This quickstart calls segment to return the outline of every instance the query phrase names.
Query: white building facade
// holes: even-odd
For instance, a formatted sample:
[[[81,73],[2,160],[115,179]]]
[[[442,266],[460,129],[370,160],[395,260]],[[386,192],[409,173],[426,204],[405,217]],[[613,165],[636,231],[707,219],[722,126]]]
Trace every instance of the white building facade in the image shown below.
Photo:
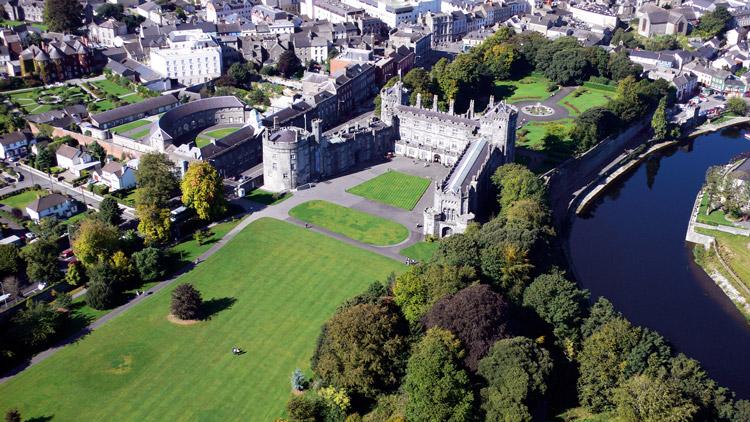
[[[215,40],[208,34],[204,33],[200,30],[171,31],[167,40],[168,48],[150,49],[150,67],[165,77],[176,80],[180,83],[188,86],[208,81],[221,76],[222,70],[222,55],[221,48]]]

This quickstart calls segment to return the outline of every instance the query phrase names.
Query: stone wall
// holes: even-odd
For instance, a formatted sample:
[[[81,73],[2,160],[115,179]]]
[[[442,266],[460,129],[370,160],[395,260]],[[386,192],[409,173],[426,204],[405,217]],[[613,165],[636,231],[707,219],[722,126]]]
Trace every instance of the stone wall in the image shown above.
[[[117,144],[115,137],[111,140],[103,140],[64,129],[55,127],[52,131],[52,137],[60,137],[69,136],[77,140],[82,145],[88,145],[96,142],[103,147],[107,154],[119,159],[124,158],[137,158],[144,152],[148,152],[149,148],[142,151],[134,150],[125,145]],[[29,122],[29,125],[34,136],[40,132],[39,128],[33,123]]]

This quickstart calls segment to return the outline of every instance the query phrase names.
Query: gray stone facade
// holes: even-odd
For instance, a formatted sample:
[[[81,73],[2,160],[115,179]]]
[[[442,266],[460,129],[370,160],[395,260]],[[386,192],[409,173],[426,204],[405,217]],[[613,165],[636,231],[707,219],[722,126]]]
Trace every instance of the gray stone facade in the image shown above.
[[[436,184],[433,206],[424,211],[423,234],[438,237],[463,232],[474,219],[482,198],[491,190],[490,175],[501,165],[514,160],[517,109],[504,103],[495,103],[492,98],[482,115],[475,115],[473,99],[467,113],[459,115],[454,113],[452,101],[448,112],[440,112],[435,105],[432,109],[421,108],[419,96],[415,106],[409,106],[403,84],[399,82],[392,87],[381,91],[381,117],[385,123],[395,128],[394,153],[424,161],[437,162],[452,167],[448,176]]]
[[[353,121],[323,133],[321,122],[318,118],[311,122],[312,130],[308,131],[303,128],[297,127],[265,128],[263,137],[264,188],[273,191],[288,191],[317,180],[328,178],[355,168],[361,164],[384,158],[387,153],[392,151],[393,139],[392,127],[373,117]]]

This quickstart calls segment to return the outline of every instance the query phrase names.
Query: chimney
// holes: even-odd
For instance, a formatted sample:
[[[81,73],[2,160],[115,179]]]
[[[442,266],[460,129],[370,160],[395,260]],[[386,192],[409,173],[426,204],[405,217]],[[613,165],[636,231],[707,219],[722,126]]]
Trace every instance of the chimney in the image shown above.
[[[469,118],[474,118],[474,116],[475,102],[473,98],[470,102],[469,109],[467,113]]]
[[[418,108],[421,108],[421,93],[417,93],[416,104],[414,105]]]
[[[449,114],[454,115],[454,100],[452,99],[450,99],[449,104]]]
[[[438,111],[438,95],[434,94],[436,95],[433,95],[433,111],[436,112]]]
[[[488,109],[494,107],[495,99],[494,100],[494,95],[491,95],[489,99]]]

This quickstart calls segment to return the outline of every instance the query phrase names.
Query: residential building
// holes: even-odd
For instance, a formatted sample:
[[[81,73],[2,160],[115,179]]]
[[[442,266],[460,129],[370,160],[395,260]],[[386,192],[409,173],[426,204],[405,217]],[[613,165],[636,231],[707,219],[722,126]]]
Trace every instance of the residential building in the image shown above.
[[[255,5],[252,1],[247,0],[215,1],[211,0],[205,4],[206,17],[206,21],[214,23],[239,21],[241,19],[250,21],[252,17],[252,12]]]
[[[51,217],[62,219],[70,217],[78,212],[78,205],[76,201],[64,195],[55,193],[40,197],[26,207],[26,212],[33,221],[38,223],[42,218]]]
[[[676,100],[681,101],[685,101],[692,97],[697,90],[698,84],[698,80],[696,76],[689,72],[683,72],[671,81],[671,85],[675,87]]]
[[[107,185],[110,189],[110,191],[133,188],[136,184],[135,171],[128,166],[115,161],[110,161],[102,167],[96,170],[91,174],[94,181]]]
[[[76,167],[85,164],[91,163],[93,159],[90,154],[79,148],[68,146],[70,145],[63,144],[57,149],[56,154],[57,164],[58,166],[67,170],[72,170]]]
[[[66,35],[59,39],[53,39],[43,43],[39,46],[31,45],[19,54],[19,63],[22,76],[37,74],[44,82],[62,81],[87,75],[95,71],[96,66],[91,48],[87,44],[86,39],[74,36]]]
[[[305,0],[300,3],[300,13],[308,17],[312,20],[325,20],[333,23],[354,22],[358,19],[362,18],[365,14],[364,9],[345,4],[338,0]]]
[[[355,64],[374,64],[375,62],[373,51],[353,48],[347,48],[335,57],[330,60],[330,72],[332,75],[345,70],[349,66]]]
[[[222,73],[222,53],[221,48],[215,40],[208,34],[196,29],[197,30],[172,31],[167,38],[167,46],[163,48],[151,48],[150,53],[150,67],[165,77],[177,80],[180,84],[191,85],[202,83],[220,77]]]
[[[405,46],[415,53],[415,63],[418,65],[423,65],[429,57],[432,46],[432,33],[427,27],[416,25],[402,25],[389,34],[388,41],[389,45],[394,48]]]
[[[127,26],[112,18],[99,23],[94,22],[89,25],[89,35],[91,40],[102,46],[111,47],[117,46],[116,39],[121,36],[127,34]]]
[[[0,136],[0,159],[15,159],[23,157],[28,153],[31,144],[34,140],[33,136],[30,132],[24,131],[18,131]]]

